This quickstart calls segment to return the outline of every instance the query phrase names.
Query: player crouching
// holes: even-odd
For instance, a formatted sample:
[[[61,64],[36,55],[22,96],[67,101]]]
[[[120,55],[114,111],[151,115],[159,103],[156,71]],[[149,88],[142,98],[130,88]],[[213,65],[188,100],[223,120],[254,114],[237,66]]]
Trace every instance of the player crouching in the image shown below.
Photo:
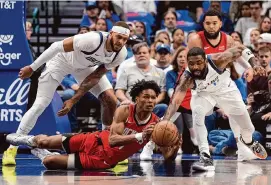
[[[34,148],[30,151],[34,155],[41,159],[45,167],[49,169],[106,169],[114,167],[117,163],[126,159],[141,149],[149,140],[154,129],[155,124],[159,122],[159,118],[154,114],[152,112],[156,103],[156,99],[160,93],[160,87],[153,81],[149,81],[141,80],[134,85],[130,92],[130,94],[135,104],[121,106],[116,110],[110,130],[104,130],[100,132],[73,135],[68,137],[61,135],[48,136],[44,135],[33,136],[29,136],[17,134],[11,134],[7,135],[7,141],[14,145],[27,145]],[[179,147],[179,140],[176,140],[174,146],[163,148],[161,148],[163,155],[166,160],[174,160],[177,154]],[[56,155],[45,149],[61,149],[66,151],[67,155]]]

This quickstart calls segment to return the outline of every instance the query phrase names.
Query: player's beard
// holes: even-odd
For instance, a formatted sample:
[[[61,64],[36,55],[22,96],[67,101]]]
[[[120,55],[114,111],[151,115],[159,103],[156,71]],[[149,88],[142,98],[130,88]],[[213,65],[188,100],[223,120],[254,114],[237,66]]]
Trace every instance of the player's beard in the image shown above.
[[[190,70],[192,78],[197,80],[201,80],[205,79],[206,76],[208,71],[207,64],[206,64],[203,70],[199,71],[201,70],[196,70],[194,71]],[[196,75],[193,73],[197,71],[201,72],[200,73],[199,75]]]
[[[115,49],[114,45],[113,36],[110,40],[110,44],[113,52],[118,52],[120,50]]]
[[[219,30],[213,34],[208,33],[204,28],[204,34],[207,39],[215,39],[219,36],[220,30]]]

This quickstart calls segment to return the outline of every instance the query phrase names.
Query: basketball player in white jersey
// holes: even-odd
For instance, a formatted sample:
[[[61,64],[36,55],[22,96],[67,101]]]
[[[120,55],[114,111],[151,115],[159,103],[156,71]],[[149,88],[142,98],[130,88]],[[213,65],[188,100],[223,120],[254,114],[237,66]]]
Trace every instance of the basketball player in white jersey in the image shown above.
[[[203,49],[196,47],[190,49],[187,55],[188,67],[182,76],[180,82],[176,88],[175,93],[166,113],[164,119],[169,120],[177,110],[185,96],[188,87],[192,89],[191,107],[194,126],[196,130],[200,155],[200,160],[192,166],[193,169],[202,171],[215,170],[209,151],[209,146],[207,138],[207,130],[204,123],[206,115],[213,112],[214,106],[222,108],[228,116],[231,123],[239,125],[241,134],[239,138],[239,142],[237,143],[238,149],[238,155],[244,155],[247,160],[257,158],[264,159],[268,156],[262,145],[252,139],[252,133],[254,132],[254,128],[247,110],[245,104],[243,103],[241,95],[237,87],[230,77],[230,70],[225,67],[230,63],[242,55],[246,55],[246,48],[242,46],[237,46],[224,51],[225,52],[210,55],[206,55]]]
[[[50,103],[52,99],[56,89],[67,74],[72,74],[80,84],[80,87],[76,93],[71,99],[64,102],[63,108],[57,113],[60,116],[67,114],[72,107],[85,93],[89,91],[99,99],[102,105],[102,120],[104,125],[110,125],[117,105],[117,98],[115,97],[113,89],[105,74],[109,70],[119,65],[126,58],[127,52],[125,45],[128,39],[130,33],[129,26],[124,22],[117,22],[109,33],[105,32],[91,32],[74,36],[52,44],[47,50],[43,52],[37,60],[29,66],[22,68],[19,73],[19,77],[22,79],[29,78],[35,70],[39,68],[42,64],[46,63],[46,70],[40,75],[36,100],[31,108],[26,112],[21,121],[16,133],[26,135],[32,130],[38,118]],[[16,165],[15,158],[17,152],[17,147],[11,146],[4,153],[2,160],[3,165]]]

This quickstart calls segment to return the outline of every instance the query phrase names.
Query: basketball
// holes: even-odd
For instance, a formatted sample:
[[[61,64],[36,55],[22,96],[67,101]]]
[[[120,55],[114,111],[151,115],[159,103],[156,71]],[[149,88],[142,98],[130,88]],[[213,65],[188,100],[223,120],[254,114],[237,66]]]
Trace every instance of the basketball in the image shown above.
[[[178,130],[175,124],[169,121],[162,121],[158,123],[155,126],[154,130],[152,134],[152,140],[159,146],[163,147],[172,146],[176,140],[176,136],[177,138],[179,135]]]

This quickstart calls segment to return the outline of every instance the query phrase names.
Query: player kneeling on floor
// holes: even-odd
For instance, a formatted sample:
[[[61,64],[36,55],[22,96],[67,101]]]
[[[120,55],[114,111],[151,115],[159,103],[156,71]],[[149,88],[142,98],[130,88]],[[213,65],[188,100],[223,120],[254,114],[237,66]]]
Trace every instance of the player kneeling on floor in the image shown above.
[[[117,163],[126,159],[130,156],[139,151],[150,139],[156,123],[159,122],[159,118],[154,114],[152,112],[156,103],[156,99],[160,93],[160,87],[153,81],[149,81],[141,80],[134,85],[130,92],[130,94],[135,104],[125,105],[121,106],[116,110],[110,130],[104,130],[100,132],[73,135],[67,137],[63,135],[48,136],[44,135],[33,136],[29,136],[17,134],[11,134],[7,135],[7,141],[14,145],[27,145],[34,148],[31,151],[34,155],[41,159],[46,168],[51,169],[106,169],[114,167]],[[161,150],[166,160],[175,160],[179,146],[179,140],[176,139],[176,141],[173,146],[165,147],[161,147]],[[67,155],[56,155],[45,149],[64,149],[67,153]]]

